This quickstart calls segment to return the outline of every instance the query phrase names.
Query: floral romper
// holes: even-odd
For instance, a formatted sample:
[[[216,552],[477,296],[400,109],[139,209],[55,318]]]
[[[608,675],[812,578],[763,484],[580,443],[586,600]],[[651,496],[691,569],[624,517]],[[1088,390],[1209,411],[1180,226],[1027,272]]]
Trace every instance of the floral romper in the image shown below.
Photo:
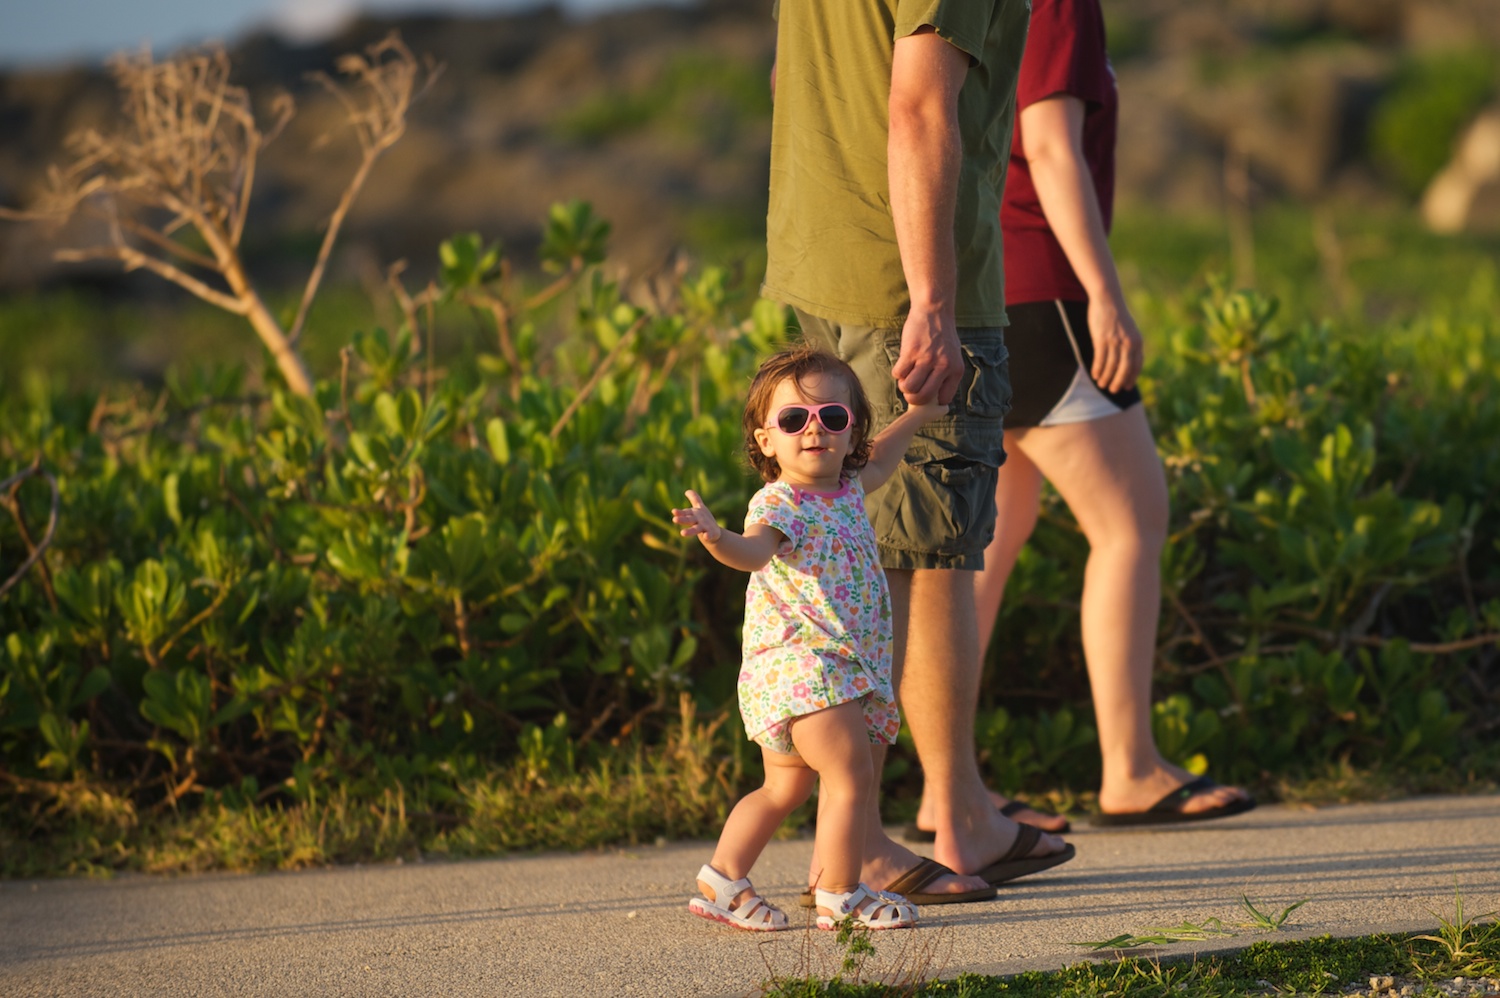
[[[878,559],[876,539],[865,509],[863,488],[857,477],[846,479],[836,492],[820,493],[777,482],[767,484],[752,497],[745,524],[765,523],[787,537],[792,548],[752,574],[747,591],[743,641],[743,663],[737,687],[741,712],[748,737],[779,754],[796,754],[789,732],[794,718],[854,700],[861,701],[871,742],[894,744],[901,723],[891,683],[892,619],[886,580]]]

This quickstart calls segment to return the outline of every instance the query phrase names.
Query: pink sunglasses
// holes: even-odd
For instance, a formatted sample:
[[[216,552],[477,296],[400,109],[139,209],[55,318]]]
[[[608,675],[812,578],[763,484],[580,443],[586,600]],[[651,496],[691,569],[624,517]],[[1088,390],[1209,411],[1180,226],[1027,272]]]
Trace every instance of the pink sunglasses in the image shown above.
[[[850,408],[841,403],[834,402],[812,406],[801,404],[786,405],[777,410],[770,422],[766,424],[766,428],[776,428],[787,435],[797,435],[804,431],[810,419],[815,421],[828,433],[838,435],[849,431],[852,421]]]

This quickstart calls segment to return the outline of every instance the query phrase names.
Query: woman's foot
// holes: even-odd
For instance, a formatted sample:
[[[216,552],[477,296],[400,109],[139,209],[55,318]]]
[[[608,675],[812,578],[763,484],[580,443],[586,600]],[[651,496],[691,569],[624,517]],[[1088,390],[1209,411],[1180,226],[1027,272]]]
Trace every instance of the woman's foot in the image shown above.
[[[1198,777],[1184,769],[1161,760],[1153,770],[1139,775],[1115,776],[1107,774],[1099,795],[1099,811],[1107,815],[1145,813],[1175,791],[1195,781]],[[1186,816],[1231,808],[1251,802],[1253,798],[1244,788],[1232,786],[1215,786],[1209,789],[1194,793],[1184,800],[1176,803],[1175,810]]]

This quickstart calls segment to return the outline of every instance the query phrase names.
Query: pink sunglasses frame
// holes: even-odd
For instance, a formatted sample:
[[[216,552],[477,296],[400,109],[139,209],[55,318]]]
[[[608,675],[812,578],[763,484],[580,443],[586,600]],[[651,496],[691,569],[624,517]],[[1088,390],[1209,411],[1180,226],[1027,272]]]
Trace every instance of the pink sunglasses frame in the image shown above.
[[[773,429],[787,436],[798,436],[805,432],[809,423],[815,421],[823,431],[835,436],[849,433],[853,426],[854,416],[852,408],[838,401],[818,404],[794,403],[778,408],[764,428]],[[808,413],[808,421],[797,431],[787,431],[780,427],[780,415],[788,409],[805,409]],[[844,411],[848,421],[842,430],[835,430],[828,427],[821,417],[821,412],[829,407]]]

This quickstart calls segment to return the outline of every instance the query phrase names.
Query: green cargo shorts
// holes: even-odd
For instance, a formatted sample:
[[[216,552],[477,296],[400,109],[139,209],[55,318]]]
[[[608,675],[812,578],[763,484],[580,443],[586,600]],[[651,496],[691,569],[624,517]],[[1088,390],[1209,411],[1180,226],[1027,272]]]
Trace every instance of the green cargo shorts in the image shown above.
[[[965,364],[963,379],[946,416],[929,423],[919,430],[895,476],[867,500],[884,568],[896,570],[929,569],[980,570],[983,566],[983,553],[993,537],[996,518],[995,492],[999,467],[1004,462],[1003,417],[1010,407],[1012,393],[1003,326],[959,329]],[[856,371],[871,402],[875,433],[907,408],[891,372],[899,356],[901,330],[840,324],[797,310],[806,344],[838,355]]]

